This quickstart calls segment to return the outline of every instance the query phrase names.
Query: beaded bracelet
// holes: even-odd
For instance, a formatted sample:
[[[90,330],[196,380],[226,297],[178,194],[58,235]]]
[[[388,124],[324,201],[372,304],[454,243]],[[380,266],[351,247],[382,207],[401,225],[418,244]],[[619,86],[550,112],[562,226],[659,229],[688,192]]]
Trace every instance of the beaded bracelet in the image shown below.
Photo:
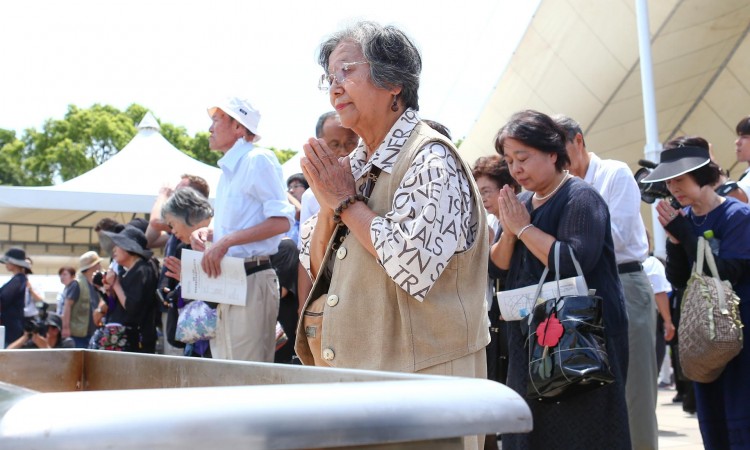
[[[334,209],[333,220],[336,224],[341,222],[341,214],[349,205],[353,204],[358,201],[365,201],[365,197],[360,194],[354,195],[348,197],[344,200]]]
[[[533,224],[529,223],[520,229],[517,235],[517,239],[521,240],[521,235],[528,229],[535,226]]]

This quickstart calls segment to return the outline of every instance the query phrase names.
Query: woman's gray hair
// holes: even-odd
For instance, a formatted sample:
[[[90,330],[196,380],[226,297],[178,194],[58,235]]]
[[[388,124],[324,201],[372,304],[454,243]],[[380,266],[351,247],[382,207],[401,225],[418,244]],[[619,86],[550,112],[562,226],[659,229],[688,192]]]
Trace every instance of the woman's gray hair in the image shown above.
[[[419,80],[422,64],[420,53],[411,40],[400,30],[393,26],[383,26],[374,22],[362,21],[332,35],[320,45],[318,61],[327,74],[330,55],[341,42],[350,41],[358,45],[370,66],[370,75],[373,83],[378,87],[388,89],[398,85],[402,88],[400,96],[406,107],[419,110],[418,97]]]
[[[180,219],[185,225],[192,226],[206,219],[212,218],[214,213],[213,209],[207,198],[192,188],[188,187],[184,187],[175,191],[162,207],[161,214],[163,219],[168,214]]]

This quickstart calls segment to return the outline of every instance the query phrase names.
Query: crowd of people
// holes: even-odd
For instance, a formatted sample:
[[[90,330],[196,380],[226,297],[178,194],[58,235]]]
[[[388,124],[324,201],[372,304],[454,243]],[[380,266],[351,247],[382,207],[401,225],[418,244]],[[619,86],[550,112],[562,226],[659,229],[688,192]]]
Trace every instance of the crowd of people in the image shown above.
[[[602,297],[606,351],[614,382],[556,403],[528,400],[533,416],[533,432],[501,436],[503,449],[564,448],[658,448],[656,407],[657,377],[666,341],[675,342],[679,320],[679,300],[696,256],[696,239],[711,229],[720,277],[730,281],[740,297],[743,321],[750,317],[750,219],[748,170],[729,190],[706,139],[684,136],[667,142],[661,161],[645,182],[664,181],[674,201],[662,200],[656,210],[668,237],[666,261],[651,257],[649,239],[641,216],[639,187],[626,163],[601,158],[587,149],[582,127],[572,118],[529,110],[516,113],[499,130],[493,144],[497,154],[480,158],[472,168],[460,155],[445,126],[419,118],[420,51],[399,28],[362,21],[330,36],[319,47],[320,89],[328,93],[333,110],[319,117],[313,138],[303,145],[302,172],[284,180],[275,154],[257,146],[260,114],[246,99],[234,97],[210,106],[210,148],[223,154],[218,164],[222,172],[213,207],[205,180],[186,174],[174,188],[160,191],[149,219],[122,225],[107,219],[97,225],[102,251],[112,256],[108,264],[94,251],[81,254],[78,269],[63,266],[58,274],[65,287],[56,313],[48,313],[36,332],[23,324],[34,319],[23,314],[30,295],[25,274],[32,269],[22,248],[9,249],[2,260],[14,277],[0,289],[0,321],[6,328],[7,348],[99,348],[102,328],[117,326],[118,350],[153,354],[161,345],[165,354],[484,378],[503,383],[525,397],[529,378],[526,321],[502,318],[497,292],[536,285],[547,267],[562,277],[575,276],[578,264],[588,287]],[[705,448],[720,449],[750,448],[750,383],[750,350],[745,348],[713,383],[694,383],[682,378],[674,345],[675,377],[693,394]],[[244,260],[246,292],[244,305],[205,302],[216,318],[212,335],[190,342],[179,341],[177,330],[182,309],[191,301],[180,295],[181,250],[202,251],[201,268],[210,277],[222,277],[222,261],[227,255]],[[737,158],[750,164],[750,116],[737,124]],[[496,436],[471,436],[464,439],[465,448],[497,448]],[[558,268],[551,254],[555,246],[561,248]],[[164,249],[161,262],[152,255],[156,248]]]

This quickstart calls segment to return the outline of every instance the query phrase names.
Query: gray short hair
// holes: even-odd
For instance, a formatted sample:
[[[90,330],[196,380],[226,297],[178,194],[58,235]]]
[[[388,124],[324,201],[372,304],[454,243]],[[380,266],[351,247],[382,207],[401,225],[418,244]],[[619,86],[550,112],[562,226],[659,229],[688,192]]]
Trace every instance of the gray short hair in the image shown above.
[[[192,226],[204,220],[212,218],[214,213],[212,207],[207,198],[194,189],[189,187],[185,187],[175,191],[173,195],[166,201],[162,208],[161,213],[163,219],[168,214],[180,219],[185,225]]]
[[[327,120],[331,118],[335,118],[337,114],[335,111],[330,111],[325,113],[320,116],[316,125],[315,133],[317,138],[321,138],[323,134],[324,125]]]
[[[564,129],[566,135],[566,139],[571,142],[574,140],[576,135],[580,133],[583,137],[583,132],[580,125],[577,121],[570,117],[562,114],[555,114],[552,118],[558,126]]]
[[[318,61],[327,74],[330,55],[341,42],[350,41],[358,45],[370,66],[370,76],[373,83],[378,87],[388,89],[397,86],[402,88],[400,96],[404,104],[408,108],[419,109],[418,98],[419,79],[422,67],[421,57],[419,51],[410,39],[400,30],[393,26],[383,26],[374,22],[362,21],[335,33],[320,45]]]

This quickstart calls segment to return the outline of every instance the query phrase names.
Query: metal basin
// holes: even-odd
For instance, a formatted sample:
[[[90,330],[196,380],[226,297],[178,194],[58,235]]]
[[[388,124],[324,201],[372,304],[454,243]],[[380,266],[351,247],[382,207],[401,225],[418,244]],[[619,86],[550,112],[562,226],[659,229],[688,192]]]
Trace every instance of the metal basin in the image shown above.
[[[416,449],[461,449],[461,436],[529,432],[533,422],[526,402],[508,387],[487,380],[369,371],[309,367],[84,350],[0,350],[0,381],[11,385],[0,385],[0,448],[27,449],[134,448],[165,449],[210,448],[297,449],[301,448]]]

